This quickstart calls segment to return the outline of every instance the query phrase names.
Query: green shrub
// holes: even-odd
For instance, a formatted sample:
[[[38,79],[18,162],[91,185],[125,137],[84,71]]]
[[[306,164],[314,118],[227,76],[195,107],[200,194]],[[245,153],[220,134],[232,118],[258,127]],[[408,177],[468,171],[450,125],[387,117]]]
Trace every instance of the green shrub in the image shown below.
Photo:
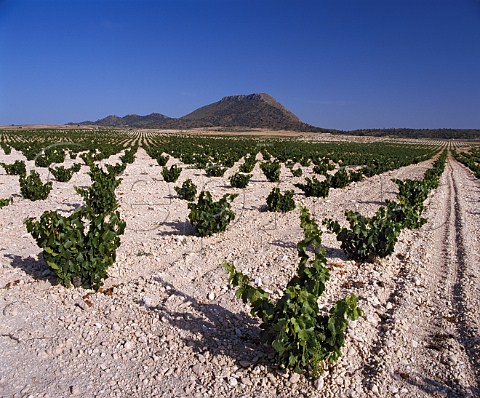
[[[43,154],[38,155],[35,159],[34,163],[36,167],[46,167],[50,166],[53,162],[54,161],[51,161],[47,155],[48,154],[43,153]]]
[[[1,163],[0,164],[4,169],[7,175],[25,175],[26,173],[26,166],[24,161],[20,160],[16,160],[13,164],[9,164]]]
[[[163,167],[162,171],[162,175],[166,183],[167,182],[176,182],[180,175],[181,174],[182,168],[179,167],[175,165],[171,165],[170,169],[167,167]]]
[[[80,208],[67,217],[55,211],[48,211],[42,214],[39,221],[29,217],[25,222],[27,230],[33,237],[43,252],[43,257],[47,265],[56,275],[59,282],[67,287],[72,285],[97,290],[103,283],[103,279],[107,278],[107,269],[114,263],[116,256],[116,250],[120,244],[119,236],[124,233],[125,225],[118,212],[95,215],[86,208]]]
[[[369,162],[361,169],[362,174],[363,174],[368,177],[371,177],[375,175],[380,173],[382,169],[379,164],[377,160],[373,160]]]
[[[270,193],[267,198],[267,205],[269,211],[280,212],[287,212],[291,211],[295,209],[295,203],[293,199],[294,192],[293,190],[285,191],[283,195],[279,188],[274,188]]]
[[[194,156],[196,168],[201,169],[205,169],[208,163],[210,163],[210,158],[208,155],[204,154],[195,154]],[[185,162],[183,163],[187,163],[183,160],[183,156],[181,160]]]
[[[0,208],[2,208],[9,205],[9,204],[13,203],[13,199],[11,198],[3,198],[1,199],[0,200]]]
[[[427,197],[430,190],[438,186],[439,179],[445,167],[446,153],[445,150],[431,168],[424,175],[423,181],[411,180],[393,180],[399,187],[398,201],[386,200],[387,207],[382,207],[370,218],[362,216],[357,212],[347,211],[345,214],[350,225],[350,229],[341,227],[337,221],[325,220],[324,224],[337,235],[337,240],[341,241],[341,247],[351,258],[361,261],[373,262],[376,257],[384,258],[392,253],[402,228],[418,228],[426,223],[426,219],[422,218],[423,204]]]
[[[110,213],[116,210],[118,206],[118,202],[115,194],[115,190],[122,180],[116,178],[115,170],[112,168],[107,171],[102,170],[98,165],[91,164],[89,173],[88,173],[93,183],[88,187],[84,188],[75,187],[76,192],[83,197],[88,208],[96,215]]]
[[[120,158],[119,158],[122,163],[128,164],[132,164],[135,160],[135,155],[138,149],[138,146],[135,146],[130,149],[125,150],[124,155],[120,156]]]
[[[423,203],[427,198],[430,190],[427,184],[423,181],[415,180],[405,180],[393,179],[392,181],[396,183],[400,192],[397,196],[400,201],[404,203],[408,206],[416,208],[419,207],[423,208]]]
[[[10,155],[12,150],[11,146],[3,142],[1,142],[0,145],[3,150],[5,154],[6,155]]]
[[[428,221],[421,216],[422,207],[413,207],[407,204],[401,200],[399,202],[387,200],[386,202],[387,206],[387,210],[390,218],[393,222],[401,224],[402,228],[414,229],[418,229]]]
[[[404,180],[394,179],[393,181],[398,185],[399,193],[397,196],[398,201],[386,201],[389,214],[391,219],[398,223],[401,223],[403,228],[418,229],[428,221],[420,216],[423,211],[423,203],[427,198],[429,191],[428,185],[424,181],[410,180]]]
[[[200,195],[197,203],[189,203],[188,207],[190,211],[189,216],[189,220],[195,228],[199,236],[210,236],[215,233],[225,231],[230,222],[235,219],[235,215],[231,208],[231,202],[239,195],[235,194],[226,194],[218,201],[214,202],[209,191],[202,191]]]
[[[301,168],[300,167],[296,169],[293,169],[292,167],[291,172],[294,177],[298,177],[302,176],[303,172]]]
[[[51,147],[46,149],[41,153],[35,157],[35,167],[48,167],[54,163],[64,163],[66,155],[64,148],[55,147]]]
[[[163,155],[159,154],[156,158],[157,163],[161,166],[166,166],[167,163],[170,157],[167,155]]]
[[[235,173],[229,179],[231,186],[237,188],[245,188],[248,184],[253,174],[249,174]]]
[[[349,175],[350,182],[358,182],[362,181],[364,177],[362,172],[360,171],[352,171]]]
[[[64,166],[60,166],[56,168],[50,167],[49,168],[50,173],[54,176],[57,181],[62,182],[69,182],[72,177],[74,173],[80,170],[81,165],[77,163],[78,164],[76,164],[69,168],[65,168]]]
[[[83,153],[80,154],[80,158],[84,161],[85,165],[89,166],[89,167],[94,164],[94,158],[93,155],[95,154],[90,151]]]
[[[280,163],[276,162],[265,162],[261,163],[260,167],[269,182],[276,182],[280,181],[280,177],[281,167]]]
[[[191,201],[195,200],[195,197],[197,192],[197,188],[195,184],[193,183],[191,179],[186,179],[188,180],[184,181],[181,187],[174,187],[175,191],[176,191],[179,198],[184,200]]]
[[[307,157],[302,157],[299,161],[300,165],[303,167],[307,167],[311,164],[311,160]]]
[[[31,146],[23,149],[22,152],[26,158],[27,160],[31,161],[35,159],[35,158],[38,154],[39,150],[42,150],[37,146]]]
[[[227,168],[221,166],[221,165],[209,163],[205,168],[206,171],[206,175],[210,177],[219,177],[223,176],[227,169]]]
[[[227,158],[223,160],[222,164],[227,168],[233,167],[236,161],[237,160],[233,157],[227,157]]]
[[[328,166],[328,164],[322,163],[318,164],[316,164],[313,168],[313,172],[317,174],[323,175],[327,176]]]
[[[229,282],[238,288],[235,295],[245,303],[249,302],[252,315],[261,318],[262,340],[272,346],[278,355],[280,363],[296,372],[309,371],[315,376],[320,372],[323,362],[335,362],[341,355],[341,350],[345,342],[345,333],[349,320],[355,320],[363,314],[358,305],[358,298],[353,294],[336,302],[327,315],[320,314],[318,300],[325,290],[326,284],[330,277],[329,271],[326,267],[326,256],[325,249],[317,249],[321,244],[321,232],[306,208],[301,208],[301,226],[304,231],[304,239],[297,244],[297,250],[300,260],[296,275],[290,280],[280,299],[275,304],[271,301],[268,293],[261,288],[252,286],[247,276],[237,271],[233,265],[225,262],[224,267],[229,275]],[[310,259],[307,251],[310,246],[316,248],[314,259]]]
[[[31,171],[29,176],[24,175],[20,175],[20,188],[22,196],[27,199],[34,201],[39,200],[45,200],[48,196],[52,188],[52,182],[42,183],[40,176],[37,171]]]
[[[106,168],[108,173],[115,174],[113,175],[118,176],[120,175],[125,171],[127,164],[128,163],[119,162],[121,163],[117,163],[114,165],[106,164]]]
[[[329,191],[330,187],[328,180],[320,181],[315,177],[311,178],[307,177],[306,176],[304,184],[300,183],[294,184],[294,186],[299,188],[304,192],[307,197],[320,197],[324,198],[328,196]]]
[[[290,170],[292,170],[295,165],[295,162],[291,160],[289,160],[285,163],[285,167],[289,169]]]
[[[337,235],[337,240],[341,242],[341,247],[347,254],[351,258],[360,261],[373,262],[377,257],[384,258],[393,253],[397,240],[402,228],[402,224],[394,221],[385,207],[381,207],[372,218],[366,217],[357,212],[350,211],[346,211],[345,215],[350,226],[350,228],[341,227],[339,223],[330,219],[324,220],[324,225],[331,231]]]
[[[328,176],[328,178],[329,184],[331,188],[343,188],[347,186],[350,182],[350,179],[348,174],[345,168],[341,167],[334,175]]]
[[[240,172],[245,173],[251,173],[253,170],[255,166],[256,162],[255,155],[251,154],[250,156],[246,157],[245,156],[244,163],[240,165],[239,170]]]
[[[265,148],[264,148],[260,151],[262,155],[262,156],[265,161],[269,161],[271,160],[271,156]]]

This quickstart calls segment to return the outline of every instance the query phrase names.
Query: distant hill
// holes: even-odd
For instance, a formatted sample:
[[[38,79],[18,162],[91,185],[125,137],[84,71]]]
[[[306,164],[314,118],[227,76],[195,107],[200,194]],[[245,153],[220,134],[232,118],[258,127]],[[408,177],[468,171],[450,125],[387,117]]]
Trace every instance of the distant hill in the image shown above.
[[[213,126],[236,127],[265,128],[277,130],[305,130],[315,128],[301,122],[299,118],[284,107],[271,96],[265,93],[260,94],[240,95],[224,97],[219,101],[200,108],[187,115],[183,116],[181,120],[187,121],[200,127]]]
[[[188,114],[179,118],[172,118],[159,113],[153,113],[145,116],[130,114],[123,117],[111,115],[93,122],[89,121],[71,124],[109,126],[117,127],[126,126],[137,128],[177,129],[185,129],[207,127],[216,127],[232,129],[243,128],[261,128],[265,129],[313,132],[367,136],[403,138],[476,139],[480,139],[480,130],[476,129],[415,129],[407,128],[367,129],[347,131],[334,130],[317,127],[304,123],[295,115],[284,107],[270,95],[265,93],[253,93],[255,94],[227,96],[216,102],[199,108]]]
[[[179,128],[177,129],[204,127],[232,127],[265,128],[275,130],[310,131],[328,131],[323,129],[303,123],[298,117],[284,107],[271,96],[265,93],[256,93],[256,94],[229,96],[223,98],[219,101],[202,107],[180,118],[173,118],[157,113],[144,116],[136,115],[129,115],[122,117],[111,115],[93,122],[87,121],[73,124],[111,126],[126,126],[142,128]]]
[[[79,123],[80,124],[92,124],[104,126],[126,126],[124,125],[142,127],[153,124],[158,123],[163,123],[170,118],[164,115],[157,113],[153,113],[145,116],[142,116],[134,114],[130,114],[123,117],[112,115],[106,117],[95,122],[88,121]]]

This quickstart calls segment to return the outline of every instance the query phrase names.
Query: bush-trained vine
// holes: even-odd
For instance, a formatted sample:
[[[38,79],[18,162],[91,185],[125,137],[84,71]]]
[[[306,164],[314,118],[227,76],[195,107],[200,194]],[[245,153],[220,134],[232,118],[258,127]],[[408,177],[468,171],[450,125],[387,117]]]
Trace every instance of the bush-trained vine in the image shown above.
[[[179,198],[185,200],[190,201],[194,201],[197,191],[197,187],[193,182],[191,179],[186,179],[180,187],[174,187],[175,191],[176,191]]]
[[[469,152],[462,152],[460,153],[455,150],[452,150],[452,154],[455,159],[460,162],[466,166],[475,174],[476,178],[480,178],[480,151],[479,146],[475,148],[471,148]]]
[[[24,161],[20,160],[16,160],[14,163],[10,164],[0,163],[0,164],[4,169],[7,175],[22,175],[26,174],[26,166]]]
[[[119,162],[121,163],[113,164],[115,165],[107,164],[106,163],[106,168],[108,173],[111,173],[117,176],[121,175],[126,169],[127,163]]]
[[[182,170],[183,169],[173,164],[170,168],[166,167],[167,166],[163,167],[162,171],[162,175],[166,183],[167,182],[176,182],[180,175]]]
[[[235,214],[231,208],[231,202],[239,195],[235,194],[225,194],[219,201],[214,201],[209,191],[202,191],[199,196],[198,203],[189,203],[188,207],[190,211],[189,215],[189,219],[199,236],[210,236],[216,233],[225,231],[230,222],[235,219]]]
[[[328,196],[329,191],[330,187],[328,180],[320,181],[314,176],[313,178],[305,177],[305,183],[298,183],[293,185],[298,188],[300,188],[304,192],[306,197],[320,197],[324,198]]]
[[[260,151],[264,160],[266,161],[270,161],[272,157],[270,153],[264,148],[263,147]]]
[[[402,228],[401,224],[394,221],[389,215],[384,206],[380,208],[373,217],[366,217],[357,212],[351,211],[346,211],[345,214],[347,220],[351,228],[341,227],[339,223],[328,219],[323,221],[326,227],[337,235],[337,240],[341,242],[341,248],[346,252],[349,257],[358,261],[372,262],[377,258],[384,258],[393,253],[397,240]]]
[[[344,167],[341,167],[336,173],[330,176],[328,176],[328,182],[331,188],[343,188],[347,186],[350,182],[350,180],[349,175]]]
[[[359,171],[351,171],[349,174],[350,183],[351,182],[357,182],[362,181],[364,177],[364,176],[360,169]]]
[[[117,178],[114,170],[105,171],[95,164],[90,164],[90,170],[89,174],[93,184],[87,188],[74,188],[84,198],[86,205],[78,209],[68,216],[63,215],[55,211],[48,211],[42,214],[39,221],[32,218],[27,219],[25,223],[28,231],[43,250],[43,256],[48,266],[57,276],[59,282],[68,287],[72,284],[77,287],[98,289],[103,284],[103,279],[107,277],[107,269],[114,263],[116,256],[116,250],[120,244],[119,236],[124,233],[125,223],[120,217],[115,189],[122,180]]]
[[[280,363],[298,373],[305,371],[310,372],[314,375],[319,374],[325,363],[336,361],[341,355],[341,350],[345,342],[345,333],[349,320],[356,320],[363,313],[357,304],[359,300],[354,294],[336,302],[327,315],[320,314],[318,300],[323,293],[331,274],[326,267],[326,256],[325,249],[317,247],[321,245],[321,232],[306,208],[301,208],[301,226],[304,231],[304,239],[297,244],[297,250],[300,260],[296,275],[289,282],[280,299],[276,303],[272,302],[267,292],[261,288],[252,286],[248,277],[237,271],[232,264],[225,262],[224,266],[229,275],[229,282],[238,288],[235,296],[251,306],[251,315],[261,318],[262,340],[271,345],[277,353]],[[314,258],[310,259],[307,250],[310,246],[316,248]]]
[[[159,154],[156,158],[157,163],[161,166],[166,166],[167,163],[170,157],[167,155],[165,155]]]
[[[43,183],[38,172],[32,170],[29,176],[24,175],[20,175],[19,181],[20,183],[20,190],[23,197],[30,200],[34,201],[39,200],[45,200],[48,196],[52,188],[52,182]]]
[[[231,186],[237,188],[245,188],[248,184],[252,176],[252,174],[244,174],[239,172],[234,174],[229,178],[229,179]]]
[[[11,198],[1,198],[0,201],[0,208],[2,208],[8,206],[8,205],[13,203],[13,199]]]
[[[43,251],[43,257],[47,265],[56,275],[60,283],[67,287],[74,286],[97,290],[103,283],[103,279],[107,278],[107,270],[114,262],[116,258],[116,250],[120,244],[119,236],[124,233],[125,223],[121,220],[119,212],[114,212],[94,215],[88,208],[80,208],[67,217],[55,211],[48,211],[42,214],[39,221],[30,218],[25,221],[26,227]]]
[[[12,150],[12,147],[9,145],[3,142],[2,143],[1,141],[0,146],[4,152],[6,156],[7,155],[10,155]]]
[[[424,206],[417,207],[413,207],[409,205],[403,200],[396,201],[390,200],[386,200],[387,209],[389,216],[393,222],[400,224],[402,229],[404,228],[411,229],[417,229],[424,225],[427,221],[427,219],[422,217],[421,214]]]
[[[92,181],[92,185],[86,188],[75,187],[76,192],[83,197],[88,208],[95,214],[102,214],[111,212],[116,210],[118,206],[118,202],[115,194],[115,190],[121,182],[121,179],[116,178],[116,174],[113,168],[107,171],[105,171],[95,164],[91,164],[90,167],[89,175]]]
[[[446,156],[445,150],[440,156],[438,160],[434,162],[433,167],[427,170],[422,181],[410,180],[392,180],[399,186],[398,202],[389,200],[386,207],[380,207],[373,217],[366,217],[357,212],[346,211],[345,215],[351,228],[341,227],[339,223],[330,219],[323,220],[326,227],[337,235],[337,240],[341,242],[341,247],[349,257],[359,261],[373,262],[377,258],[384,258],[393,253],[399,234],[403,228],[419,228],[428,221],[421,217],[423,209],[423,203],[426,199],[430,191],[438,186],[439,180],[444,168]]]
[[[302,176],[303,172],[301,168],[300,167],[296,169],[293,169],[292,167],[291,172],[294,177],[298,177]]]
[[[64,148],[56,147],[51,148],[46,149],[35,157],[35,166],[40,167],[49,167],[53,163],[63,163],[66,156]]]
[[[49,167],[49,170],[58,182],[69,182],[75,172],[78,172],[81,168],[81,166],[78,162],[71,167],[69,168],[65,168],[64,166],[54,167]]]
[[[163,151],[159,148],[155,147],[150,147],[150,146],[145,148],[147,152],[151,158],[155,159],[160,166],[165,166],[169,160],[170,156],[166,155],[163,155]]]
[[[255,166],[256,162],[255,156],[253,154],[249,154],[251,155],[245,157],[244,162],[244,163],[240,165],[239,170],[240,172],[245,173],[251,173],[253,170]]]
[[[120,159],[122,163],[130,164],[134,162],[135,160],[135,155],[138,149],[138,146],[135,146],[131,148],[126,150],[125,151],[124,155],[120,156]]]
[[[94,158],[91,152],[88,152],[80,154],[80,158],[84,161],[85,165],[89,166],[89,167],[94,164]]]
[[[425,182],[420,180],[411,180],[407,179],[405,180],[393,179],[392,181],[398,186],[399,192],[397,198],[408,206],[415,208],[422,207],[423,209],[423,203],[427,198],[429,192],[429,188]]]
[[[227,169],[226,167],[222,167],[221,165],[210,163],[205,166],[206,175],[210,177],[219,177],[223,176]]]
[[[260,167],[268,181],[272,182],[276,182],[280,181],[280,177],[281,167],[280,163],[276,162],[264,162],[260,164]]]
[[[322,163],[324,162],[317,164],[313,167],[313,171],[314,173],[327,176],[327,173],[329,169],[328,167],[328,163]]]
[[[302,156],[299,161],[300,165],[303,167],[307,167],[311,164],[311,160],[307,157],[306,156]]]
[[[295,203],[293,198],[294,192],[293,190],[286,191],[282,194],[279,188],[273,188],[269,194],[267,198],[267,202],[268,210],[274,212],[287,212],[291,211],[295,209]]]

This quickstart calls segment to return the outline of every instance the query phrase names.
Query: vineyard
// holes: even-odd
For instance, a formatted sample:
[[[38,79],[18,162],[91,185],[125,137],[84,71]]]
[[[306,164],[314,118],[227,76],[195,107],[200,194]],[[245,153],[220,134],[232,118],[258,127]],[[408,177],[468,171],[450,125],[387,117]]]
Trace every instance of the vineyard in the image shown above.
[[[214,134],[205,135],[148,130],[0,130],[0,396],[110,396],[355,397],[480,396],[480,280],[479,145],[442,141],[390,141],[383,139],[358,142],[302,136],[297,138]]]

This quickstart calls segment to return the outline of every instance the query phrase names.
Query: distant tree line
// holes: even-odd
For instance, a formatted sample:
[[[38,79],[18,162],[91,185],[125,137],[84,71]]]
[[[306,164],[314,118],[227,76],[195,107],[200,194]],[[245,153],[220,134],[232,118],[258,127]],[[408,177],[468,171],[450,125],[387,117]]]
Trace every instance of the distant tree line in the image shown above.
[[[363,129],[347,131],[336,131],[335,134],[343,134],[363,136],[391,137],[410,138],[425,138],[448,139],[480,139],[480,129],[452,129],[448,128],[440,129],[423,129],[401,128],[390,128],[386,129]]]

